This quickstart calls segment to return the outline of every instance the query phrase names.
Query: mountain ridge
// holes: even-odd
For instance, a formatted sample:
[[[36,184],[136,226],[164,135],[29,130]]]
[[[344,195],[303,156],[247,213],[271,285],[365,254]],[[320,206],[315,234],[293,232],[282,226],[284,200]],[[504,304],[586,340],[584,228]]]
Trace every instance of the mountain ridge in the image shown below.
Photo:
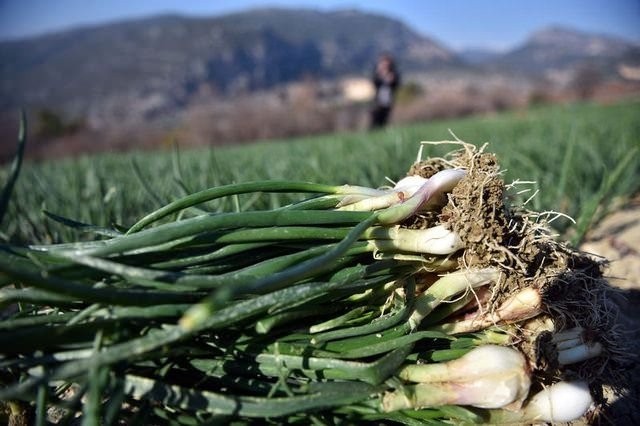
[[[170,14],[94,27],[81,28],[25,40],[0,43],[0,93],[7,102],[48,103],[62,104],[73,91],[94,97],[107,96],[111,92],[124,93],[158,91],[179,98],[182,92],[192,92],[203,84],[212,84],[224,92],[242,89],[251,90],[268,87],[311,74],[321,78],[351,73],[364,73],[381,50],[394,51],[407,68],[438,66],[456,62],[455,54],[434,41],[418,35],[400,22],[380,15],[349,12],[321,12],[299,9],[274,9],[268,8],[209,18],[192,18]],[[56,82],[74,76],[75,89],[68,80],[60,87]],[[379,28],[374,35],[364,34],[367,28]],[[95,57],[103,62],[98,65]]]
[[[540,76],[557,69],[573,69],[588,61],[593,62],[604,72],[612,73],[620,59],[630,51],[635,59],[634,43],[608,36],[597,35],[556,25],[536,31],[522,43],[503,53],[486,56],[475,62],[459,52],[455,52],[437,39],[418,33],[398,19],[354,9],[327,10],[272,8],[255,9],[210,17],[195,17],[171,13],[86,26],[24,39],[0,42],[0,111],[26,105],[31,108],[55,108],[73,116],[93,115],[121,119],[133,116],[144,118],[154,114],[178,111],[203,92],[226,96],[269,88],[308,77],[329,79],[352,75],[368,76],[376,56],[383,51],[393,52],[404,71],[457,70],[492,69],[498,72],[509,71]]]
[[[638,43],[608,34],[593,33],[557,24],[553,24],[542,28],[530,34],[528,38],[500,56],[492,63],[494,67],[507,67],[513,70],[530,74],[536,74],[547,73],[558,70],[590,66],[604,74],[610,74],[615,73],[615,66],[618,61],[627,54],[634,51],[640,47],[640,43]]]

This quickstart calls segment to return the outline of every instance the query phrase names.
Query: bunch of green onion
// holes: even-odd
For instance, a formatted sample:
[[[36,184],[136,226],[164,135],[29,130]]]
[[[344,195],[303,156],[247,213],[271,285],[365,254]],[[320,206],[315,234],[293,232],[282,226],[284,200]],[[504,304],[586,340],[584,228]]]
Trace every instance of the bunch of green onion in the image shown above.
[[[464,167],[443,169],[428,178],[409,176],[388,189],[281,181],[251,182],[218,187],[191,194],[154,211],[124,231],[74,224],[99,236],[95,241],[21,247],[4,245],[0,257],[0,305],[5,309],[0,326],[0,398],[9,419],[68,424],[80,416],[83,424],[199,424],[229,421],[334,424],[372,421],[408,424],[436,424],[442,421],[515,423],[571,420],[582,416],[593,403],[585,382],[559,382],[537,393],[532,360],[517,347],[516,326],[543,312],[540,293],[526,287],[494,309],[471,319],[463,315],[483,289],[492,289],[506,274],[499,266],[461,267],[466,241],[442,223],[425,229],[412,229],[405,225],[423,214],[438,214],[449,201],[447,194],[469,173]],[[308,194],[304,200],[274,210],[208,213],[199,207],[205,202],[229,196],[265,193]],[[599,353],[580,358],[574,347],[582,345],[578,335],[555,340],[561,350],[574,349],[563,358],[578,362]],[[186,220],[180,215],[185,209],[199,212]]]

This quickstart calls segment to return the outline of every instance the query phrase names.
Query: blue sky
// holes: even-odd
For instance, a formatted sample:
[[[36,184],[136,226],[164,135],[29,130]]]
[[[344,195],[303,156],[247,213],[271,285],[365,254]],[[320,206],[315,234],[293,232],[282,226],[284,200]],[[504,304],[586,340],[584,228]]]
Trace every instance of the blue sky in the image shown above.
[[[340,8],[353,8],[390,15],[400,19],[422,34],[432,36],[453,48],[471,47],[508,48],[523,41],[529,33],[544,26],[558,24],[588,31],[611,34],[640,42],[640,0],[412,0],[385,1],[381,0],[345,1],[296,0],[276,1],[241,0],[216,1],[158,0],[0,0],[0,39],[14,39],[69,28],[80,25],[93,24],[170,12],[196,16],[218,15],[254,7],[278,6],[291,7],[306,7],[324,10]]]

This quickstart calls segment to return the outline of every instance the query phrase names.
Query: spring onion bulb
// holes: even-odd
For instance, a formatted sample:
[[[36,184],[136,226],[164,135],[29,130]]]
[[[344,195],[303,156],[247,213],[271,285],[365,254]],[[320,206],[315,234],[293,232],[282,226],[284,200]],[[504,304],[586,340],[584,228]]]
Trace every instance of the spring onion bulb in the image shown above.
[[[491,410],[488,423],[495,424],[524,424],[544,422],[567,422],[576,420],[585,415],[593,403],[592,397],[587,383],[582,381],[568,382],[562,381],[544,389],[532,397],[528,403],[520,411],[514,412],[503,410]]]
[[[455,170],[447,170],[436,173],[430,179],[415,175],[408,176],[397,182],[393,189],[395,192],[402,192],[405,196],[410,197],[414,195],[425,184],[431,179],[433,179],[430,185],[440,185],[439,193],[444,193],[452,190],[459,180],[462,177],[467,173],[462,170],[453,169]]]
[[[500,272],[495,268],[478,269],[462,270],[446,274],[440,278],[434,283],[423,293],[416,300],[413,312],[408,320],[408,323],[411,329],[415,329],[430,312],[443,302],[456,295],[470,289],[497,282],[500,276]]]
[[[595,341],[587,341],[584,337],[585,330],[580,326],[554,334],[551,341],[555,348],[557,356],[557,360],[560,365],[567,365],[587,360],[601,355],[603,350],[602,343]]]
[[[473,318],[440,325],[433,328],[451,334],[456,334],[467,333],[483,329],[498,324],[506,324],[525,320],[533,317],[539,314],[542,309],[542,298],[540,292],[536,289],[528,287],[513,295],[500,305],[494,312],[488,311]]]
[[[380,192],[371,196],[364,196],[362,193],[346,195],[337,206],[338,210],[355,211],[373,211],[389,207],[393,205],[401,202],[414,195],[421,186],[426,183],[428,179],[418,176],[407,176],[398,182],[393,189],[387,190],[380,190]]]
[[[445,194],[453,189],[466,174],[466,171],[459,169],[449,169],[438,172],[430,178],[410,197],[399,203],[378,212],[377,218],[380,224],[396,224],[406,219],[419,212],[430,208],[434,205],[440,205],[445,198]]]
[[[412,197],[429,179],[416,175],[412,175],[404,178],[397,182],[393,188],[385,191],[372,197],[365,198],[360,194],[355,194],[344,197],[338,205],[340,210],[361,211],[372,211],[388,207],[392,205],[403,201],[408,198]]]
[[[559,382],[541,391],[534,396],[524,409],[527,418],[533,420],[539,420],[551,422],[565,422],[574,420],[584,415],[591,405],[593,401],[588,386],[585,382],[580,381],[576,382]]]
[[[447,404],[470,405],[481,408],[500,408],[523,401],[529,391],[530,381],[525,357],[518,351],[512,348],[494,345],[485,345],[476,348],[460,358],[445,363],[412,365],[403,367],[399,372],[399,377],[407,381],[419,382],[385,394],[382,403],[385,412],[411,408],[415,409]]]
[[[456,233],[447,229],[443,225],[439,225],[425,229],[409,229],[396,226],[388,228],[382,227],[371,228],[371,232],[364,234],[368,237],[379,238],[386,238],[383,240],[372,240],[373,247],[381,251],[389,250],[440,255],[446,255],[454,253],[464,247],[463,243]]]
[[[446,193],[451,191],[459,183],[461,179],[467,175],[467,171],[460,169],[448,169],[438,172],[428,179],[426,183],[419,188],[414,195],[420,195],[424,197],[424,199],[420,206],[419,211],[432,209],[433,207],[440,206],[446,202]]]
[[[381,195],[365,198],[349,204],[346,202],[353,200],[353,197],[345,198],[342,203],[339,204],[338,210],[347,211],[373,211],[383,209],[402,202],[406,197],[402,192],[388,191]]]
[[[419,189],[423,185],[428,181],[428,179],[417,175],[411,175],[403,178],[396,183],[393,189],[395,191],[402,192],[409,196],[413,196]]]
[[[428,179],[417,176],[409,176],[398,182],[394,188],[378,195],[363,199],[358,199],[351,197],[343,199],[337,210],[352,211],[375,211],[405,203],[412,206],[411,211],[407,216],[418,211],[425,210],[444,203],[446,193],[452,190],[462,178],[466,175],[466,171],[459,169],[449,169],[438,172]]]

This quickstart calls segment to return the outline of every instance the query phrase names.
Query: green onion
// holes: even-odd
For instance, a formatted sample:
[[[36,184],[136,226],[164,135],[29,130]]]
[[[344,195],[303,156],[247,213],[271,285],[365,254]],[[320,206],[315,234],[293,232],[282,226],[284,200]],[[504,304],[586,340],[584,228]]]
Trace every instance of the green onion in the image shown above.
[[[406,385],[395,391],[385,393],[382,400],[383,411],[393,411],[412,408],[421,408],[455,404],[470,405],[482,408],[500,408],[518,401],[522,402],[528,393],[530,384],[525,357],[518,351],[507,347],[486,345],[474,349],[458,359],[440,364],[409,365],[401,369],[398,374],[400,378],[412,382],[420,382],[415,385]]]
[[[612,336],[586,336],[585,328],[595,323],[605,331],[606,308],[593,314],[579,309],[603,281],[592,264],[551,239],[539,220],[505,204],[509,198],[494,157],[466,144],[448,160],[436,159],[422,170],[438,171],[429,177],[408,175],[390,189],[291,181],[258,181],[215,187],[192,193],[173,167],[183,196],[144,216],[129,228],[96,226],[47,213],[48,218],[77,231],[94,234],[96,240],[0,247],[0,306],[20,305],[5,312],[0,327],[1,400],[16,408],[9,421],[26,415],[17,401],[27,401],[36,422],[44,425],[48,406],[58,405],[69,420],[79,414],[84,424],[145,423],[195,424],[223,422],[325,423],[398,422],[403,424],[485,422],[569,421],[584,414],[592,402],[587,384],[558,383],[532,397],[528,390],[540,388],[540,377],[562,377],[572,367],[588,378],[585,360],[620,353]],[[238,195],[247,194],[251,205],[265,194],[293,194],[299,201],[270,210],[241,211]],[[207,212],[201,204],[226,197],[235,202],[235,211]],[[558,412],[558,395],[571,401],[575,409]],[[163,199],[146,183],[144,190],[159,203]],[[66,391],[73,394],[67,403],[60,396]],[[552,331],[551,339],[539,339]]]

